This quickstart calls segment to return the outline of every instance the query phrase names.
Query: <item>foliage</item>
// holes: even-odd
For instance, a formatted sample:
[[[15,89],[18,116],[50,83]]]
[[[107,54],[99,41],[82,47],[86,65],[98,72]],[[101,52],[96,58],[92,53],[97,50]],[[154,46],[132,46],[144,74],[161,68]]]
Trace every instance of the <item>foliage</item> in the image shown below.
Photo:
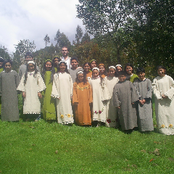
[[[80,44],[81,43],[81,39],[83,35],[83,33],[82,28],[78,25],[77,25],[75,37],[76,38],[75,42],[76,44]]]
[[[0,57],[2,57],[4,59],[10,59],[10,56],[6,47],[4,46],[0,46]]]
[[[45,47],[47,47],[47,44],[50,43],[50,38],[47,33],[46,36],[44,38],[45,43]]]

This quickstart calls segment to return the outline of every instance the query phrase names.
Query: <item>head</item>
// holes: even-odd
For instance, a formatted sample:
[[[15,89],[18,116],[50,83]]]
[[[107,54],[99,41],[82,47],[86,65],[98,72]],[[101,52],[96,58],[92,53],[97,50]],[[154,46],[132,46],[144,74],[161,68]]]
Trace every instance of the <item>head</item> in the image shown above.
[[[62,56],[65,57],[67,57],[69,52],[68,49],[68,47],[64,46],[63,48],[62,46],[62,50],[61,53],[62,51]]]
[[[71,59],[71,63],[72,69],[76,69],[78,66],[78,59],[76,57],[72,57]]]
[[[56,67],[57,67],[60,61],[60,59],[57,54],[55,57],[54,55],[53,62],[53,66]]]
[[[145,78],[145,69],[141,67],[138,67],[137,70],[137,74],[140,80],[143,81]]]
[[[101,63],[97,66],[99,67],[100,75],[104,74],[105,72],[105,67],[103,63]]]
[[[44,64],[44,69],[47,71],[51,71],[53,66],[53,64],[51,60],[49,59],[47,59]]]
[[[122,65],[120,64],[118,64],[114,67],[116,67],[116,71],[118,72],[122,71]]]
[[[91,63],[85,62],[83,66],[84,71],[87,73],[89,72],[90,68],[90,64]]]
[[[94,67],[97,67],[96,61],[97,60],[93,59],[90,61],[90,66],[92,70]]]
[[[126,72],[125,71],[121,71],[118,73],[118,77],[120,82],[124,82],[126,79]]]
[[[28,62],[29,61],[33,61],[33,55],[29,52],[27,52],[25,56],[25,60],[27,64]]]
[[[132,75],[133,73],[133,65],[131,63],[127,63],[125,66],[125,71],[128,75]]]
[[[99,75],[99,68],[95,67],[92,69],[92,76],[93,78],[97,78]]]
[[[78,73],[77,71],[77,78],[79,82],[83,82],[84,78],[84,76],[83,71],[79,71]]]
[[[28,61],[27,66],[27,70],[28,72],[32,72],[36,70],[36,65],[34,61]]]
[[[166,73],[166,68],[165,67],[160,65],[160,66],[157,67],[157,72],[160,77],[164,77]]]
[[[4,60],[1,56],[0,58],[0,68],[4,67],[3,66]]]
[[[108,74],[110,77],[114,77],[115,76],[116,68],[113,66],[109,66],[109,70]]]
[[[5,63],[3,64],[5,72],[10,72],[12,68],[12,61],[11,60],[7,60],[3,62]]]
[[[67,72],[68,70],[67,71],[67,66],[66,62],[62,61],[60,61],[58,67],[58,71],[64,73],[62,72]]]

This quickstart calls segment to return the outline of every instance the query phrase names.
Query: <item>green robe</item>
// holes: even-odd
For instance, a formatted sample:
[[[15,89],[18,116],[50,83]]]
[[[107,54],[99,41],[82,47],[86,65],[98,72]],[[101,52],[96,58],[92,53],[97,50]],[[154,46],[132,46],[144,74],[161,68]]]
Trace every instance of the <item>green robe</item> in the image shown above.
[[[46,71],[45,74],[44,81],[46,86],[46,90],[43,93],[43,109],[42,107],[43,118],[46,120],[56,120],[56,116],[55,101],[56,100],[51,97],[52,87],[52,82],[50,82],[51,76],[51,71]]]
[[[0,97],[0,116],[1,114],[1,95]],[[0,68],[0,74],[3,70],[3,68]]]

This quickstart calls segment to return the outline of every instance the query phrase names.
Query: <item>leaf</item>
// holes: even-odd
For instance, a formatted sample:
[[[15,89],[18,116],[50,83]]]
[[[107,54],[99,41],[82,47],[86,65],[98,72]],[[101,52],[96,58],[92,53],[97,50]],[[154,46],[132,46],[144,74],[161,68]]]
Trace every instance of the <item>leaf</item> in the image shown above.
[[[155,159],[151,158],[153,159],[149,160],[149,162],[151,162]]]

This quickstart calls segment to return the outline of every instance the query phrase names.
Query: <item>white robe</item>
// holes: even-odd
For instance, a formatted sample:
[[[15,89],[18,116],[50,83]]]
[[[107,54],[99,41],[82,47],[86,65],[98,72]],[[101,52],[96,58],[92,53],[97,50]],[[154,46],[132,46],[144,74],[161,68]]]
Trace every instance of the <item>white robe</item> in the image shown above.
[[[106,110],[106,126],[111,127],[116,127],[117,117],[117,109],[113,104],[113,90],[114,86],[118,83],[119,79],[116,77],[106,77],[106,85],[109,91],[111,98],[107,103]]]
[[[44,82],[42,78],[40,73],[38,71],[35,78],[33,75],[34,73],[34,71],[32,72],[28,72],[27,75],[28,76],[27,79],[26,84],[24,84],[25,76],[25,74],[23,75],[18,87],[17,90],[21,91],[26,93],[26,97],[24,98],[23,113],[24,114],[40,114],[41,112],[41,105],[40,100],[38,96],[38,92],[40,92],[46,89],[45,83]]]
[[[157,76],[153,81],[152,85],[154,96],[155,94],[155,110],[158,128],[160,133],[162,133],[168,135],[174,134],[174,82],[172,78],[170,76],[166,75],[163,77]],[[162,98],[163,93],[166,97],[167,95],[167,98]]]
[[[66,72],[62,73],[58,73],[54,74],[52,90],[51,96],[55,98],[56,98],[57,117],[57,119],[58,123],[65,124],[70,124],[74,123],[73,114],[72,110],[71,99],[73,92],[73,84],[71,76],[67,73]]]
[[[93,121],[100,121],[106,123],[106,108],[107,100],[111,99],[110,98],[110,95],[107,87],[106,86],[106,81],[105,77],[102,81],[102,83],[101,85],[101,81],[100,77],[96,78],[93,78],[89,79],[89,82],[92,88],[93,94]]]

